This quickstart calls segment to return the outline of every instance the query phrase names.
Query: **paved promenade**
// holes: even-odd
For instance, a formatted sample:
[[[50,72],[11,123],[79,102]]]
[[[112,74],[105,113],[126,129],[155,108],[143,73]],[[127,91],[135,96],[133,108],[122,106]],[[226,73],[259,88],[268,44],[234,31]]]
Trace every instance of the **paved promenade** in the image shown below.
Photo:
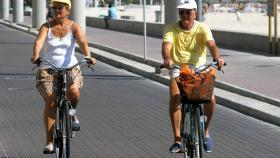
[[[127,84],[127,82],[121,83],[126,89],[105,89],[101,91],[103,85],[120,86],[120,82],[116,82],[116,85],[109,84],[113,79],[115,83],[116,76],[120,79],[118,75],[125,76],[125,80],[138,79],[143,80],[130,74],[124,74],[120,71],[114,72],[118,69],[108,67],[100,63],[99,71],[106,70],[106,73],[98,74],[97,81],[93,80],[98,83],[97,89],[100,95],[96,96],[97,105],[111,104],[107,101],[103,102],[102,97],[107,96],[108,92],[114,91],[120,94],[128,93],[129,100],[118,100],[121,96],[110,96],[117,99],[111,101],[119,105],[124,105],[123,108],[133,104],[132,110],[124,111],[115,108],[113,113],[107,110],[113,110],[112,105],[106,108],[94,107],[100,109],[94,113],[94,119],[90,114],[91,105],[80,112],[86,113],[83,119],[86,123],[86,129],[93,132],[101,126],[102,130],[96,131],[98,133],[85,132],[82,139],[74,142],[75,157],[83,156],[88,157],[93,154],[97,157],[105,157],[116,155],[115,157],[174,157],[166,152],[170,141],[170,137],[168,133],[169,126],[162,127],[167,124],[156,114],[158,108],[150,109],[146,106],[142,109],[138,105],[166,105],[166,88],[155,91],[151,90],[159,85],[154,86],[144,82],[136,87],[132,86],[134,83]],[[272,142],[271,138],[275,138],[278,128],[259,121],[255,122],[248,121],[246,116],[242,119],[244,115],[237,113],[233,114],[231,110],[219,107],[217,112],[214,136],[219,146],[217,151],[211,157],[246,157],[273,157],[279,155],[276,144],[266,145],[268,152],[262,152],[256,153],[261,147],[256,144],[268,143]],[[248,53],[225,49],[221,49],[223,56],[228,64],[225,70],[225,74],[218,75],[218,80],[232,86],[236,86],[255,93],[265,96],[280,100],[279,67],[280,57],[276,57],[262,56]],[[19,64],[16,68],[2,66],[3,78],[3,88],[8,89],[12,93],[2,92],[3,111],[2,126],[12,128],[13,132],[9,130],[5,130],[3,136],[8,138],[1,141],[4,153],[2,157],[32,157],[40,155],[41,147],[33,146],[29,148],[21,147],[29,141],[33,144],[42,144],[42,134],[34,139],[27,135],[22,134],[23,131],[30,131],[27,129],[17,131],[21,126],[17,126],[20,118],[11,119],[9,116],[14,114],[12,110],[6,107],[15,106],[18,102],[9,103],[10,98],[18,98],[24,100],[23,98],[29,96],[35,92],[23,86],[10,86],[13,81],[18,79],[18,85],[24,80],[30,85],[29,73],[20,73],[28,71],[24,65],[27,63],[15,62]],[[95,48],[109,48],[110,51],[121,51],[127,54],[143,57],[143,36],[103,29],[99,29],[87,27],[87,36],[90,44],[98,44],[100,47]],[[150,119],[150,113],[146,115],[147,121],[158,119],[162,121],[150,122],[159,129],[166,130],[161,133],[153,128],[150,131],[151,126],[147,126],[143,133],[132,133],[140,129],[132,125],[131,118],[137,116],[134,112],[141,111],[141,114],[152,109],[154,117]],[[17,37],[17,33],[3,27],[2,32],[3,42],[3,46],[15,45],[19,46],[18,49],[8,50],[18,52],[27,48],[30,53],[31,46],[25,46],[33,43],[18,41],[12,38],[13,36]],[[148,37],[147,40],[147,59],[161,63],[161,39]],[[154,142],[151,146],[148,140],[152,139],[146,135],[151,132],[160,133],[157,135],[151,135],[151,137],[163,136],[168,142]],[[124,121],[133,130],[128,130],[132,137],[127,137],[121,133],[124,131],[120,123]],[[102,125],[108,124],[117,131],[115,136],[104,134],[107,130],[111,130]],[[33,123],[27,126],[42,132],[42,127],[36,126],[41,123],[31,121]],[[236,153],[239,149],[235,147],[241,146],[247,142],[253,144],[251,148],[241,148],[240,154]],[[112,119],[119,118],[119,122],[101,119],[109,112]],[[83,104],[87,104],[92,99],[90,94],[95,89],[90,89],[87,93],[87,98]],[[129,117],[120,118],[115,112],[125,114],[130,113]],[[135,145],[135,148],[124,149],[123,145],[128,144]],[[120,137],[121,141],[114,141],[112,146],[109,140],[113,140],[113,137]],[[30,17],[26,17],[24,24],[29,26],[31,22]],[[158,98],[151,98],[155,94],[161,94],[165,96]],[[102,120],[96,124],[87,121],[91,120],[98,120]],[[140,87],[144,89],[135,95],[135,89],[139,89]],[[251,107],[258,106],[253,102],[247,102]],[[82,152],[87,150],[87,145],[95,151]],[[110,152],[108,153],[101,147],[109,147]],[[262,140],[263,135],[268,135],[273,136]],[[110,81],[104,83],[98,79],[106,79]],[[137,141],[141,144],[130,143],[131,140]],[[141,120],[144,118],[136,117],[132,120]],[[8,60],[4,60],[3,65],[9,64]],[[25,106],[32,103],[28,102],[22,102]],[[166,115],[161,115],[165,121],[167,121]],[[154,87],[146,91],[144,87]],[[99,138],[99,136],[105,136],[105,140]],[[139,137],[148,139],[140,141]],[[16,92],[26,92],[25,95]],[[28,121],[28,115],[23,117]],[[143,144],[148,144],[148,146],[143,148]],[[144,127],[142,122],[138,122],[141,126]],[[34,39],[28,36],[29,41]],[[5,56],[0,59],[5,59],[9,56]],[[235,101],[239,99],[232,96]],[[17,141],[12,137],[16,135]],[[245,141],[232,141],[240,139]],[[19,54],[13,54],[16,58]],[[265,107],[265,105],[257,105],[261,107]],[[88,79],[92,80],[90,74]],[[37,104],[41,102],[34,100]],[[116,149],[111,146],[120,147]],[[13,32],[12,36],[8,32]],[[211,56],[207,58],[211,61]],[[158,101],[165,100],[164,103]],[[35,113],[39,113],[38,108]],[[32,114],[32,118],[37,117]],[[140,95],[144,92],[145,96]],[[160,147],[155,149],[153,146]],[[12,122],[16,122],[15,126]],[[23,139],[24,135],[27,139]],[[88,140],[88,137],[93,139]],[[21,78],[24,76],[28,78]],[[97,85],[94,84],[89,87]],[[12,73],[15,77],[11,76]]]

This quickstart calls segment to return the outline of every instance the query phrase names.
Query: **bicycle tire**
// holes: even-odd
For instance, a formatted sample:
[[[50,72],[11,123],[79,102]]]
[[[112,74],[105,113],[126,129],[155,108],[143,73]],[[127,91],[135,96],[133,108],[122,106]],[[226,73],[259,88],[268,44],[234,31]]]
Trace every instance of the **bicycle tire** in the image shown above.
[[[69,103],[68,101],[64,101],[63,104],[62,121],[62,130],[61,128],[62,134],[62,142],[61,149],[62,149],[59,155],[59,158],[70,158],[70,127],[70,122],[69,107]]]
[[[53,136],[55,148],[56,156],[56,158],[57,158],[61,157],[59,156],[61,152],[62,145],[62,141],[61,126],[62,128],[61,123],[61,113],[60,108],[62,105],[62,101],[58,99],[56,109],[56,117],[54,131]]]
[[[184,158],[193,158],[193,149],[191,141],[190,132],[191,127],[190,124],[190,113],[188,109],[188,105],[187,104],[183,104],[182,106],[181,113],[182,118],[181,116],[180,132],[182,140],[183,146],[183,148],[181,152],[183,152],[184,156]]]
[[[195,149],[195,154],[196,158],[202,158],[202,154],[203,142],[203,137],[202,139],[203,133],[202,135],[203,130],[202,129],[200,117],[201,117],[201,111],[198,105],[197,107],[196,105],[195,110],[195,114],[194,121],[195,129],[194,127],[195,131],[195,143],[194,141]]]

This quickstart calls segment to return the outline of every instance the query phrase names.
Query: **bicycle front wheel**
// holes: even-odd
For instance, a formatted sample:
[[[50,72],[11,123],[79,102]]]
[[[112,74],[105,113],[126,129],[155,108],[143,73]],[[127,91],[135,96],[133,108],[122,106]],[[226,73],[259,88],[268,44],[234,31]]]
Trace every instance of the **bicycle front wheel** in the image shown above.
[[[62,144],[59,157],[62,158],[70,158],[70,134],[71,132],[70,127],[70,123],[69,106],[69,102],[65,101],[63,102],[63,106],[62,123]]]
[[[194,130],[195,128],[195,143],[194,141],[195,149],[195,154],[196,158],[202,158],[202,154],[203,140],[202,136],[204,135],[202,133],[203,131],[200,118],[201,118],[201,111],[198,105],[195,109],[194,126],[195,126]]]
[[[61,114],[60,109],[62,103],[58,98],[56,109],[56,115],[55,124],[53,136],[53,141],[55,146],[56,158],[59,158],[59,155],[62,144],[62,140],[61,127],[62,129],[60,118],[61,118]]]
[[[181,118],[180,131],[183,145],[181,153],[182,151],[184,155],[184,158],[193,158],[193,148],[190,134],[191,132],[191,115],[189,107],[187,104],[183,104],[182,106],[181,113]]]

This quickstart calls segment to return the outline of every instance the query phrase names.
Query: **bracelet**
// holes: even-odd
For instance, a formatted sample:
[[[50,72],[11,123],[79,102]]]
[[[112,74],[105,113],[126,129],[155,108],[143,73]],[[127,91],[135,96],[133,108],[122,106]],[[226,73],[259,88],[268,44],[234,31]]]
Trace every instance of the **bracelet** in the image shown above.
[[[85,55],[85,57],[90,58],[91,58],[91,54],[87,54],[89,55]]]

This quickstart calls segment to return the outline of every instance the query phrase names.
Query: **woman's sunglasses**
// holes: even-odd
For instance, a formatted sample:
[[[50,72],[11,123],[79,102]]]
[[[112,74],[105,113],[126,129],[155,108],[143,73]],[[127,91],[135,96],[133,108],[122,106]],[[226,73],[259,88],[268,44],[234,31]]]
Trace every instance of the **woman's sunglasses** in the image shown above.
[[[55,6],[51,7],[55,10],[57,10],[61,11],[64,7],[64,5],[58,5],[60,6]]]

